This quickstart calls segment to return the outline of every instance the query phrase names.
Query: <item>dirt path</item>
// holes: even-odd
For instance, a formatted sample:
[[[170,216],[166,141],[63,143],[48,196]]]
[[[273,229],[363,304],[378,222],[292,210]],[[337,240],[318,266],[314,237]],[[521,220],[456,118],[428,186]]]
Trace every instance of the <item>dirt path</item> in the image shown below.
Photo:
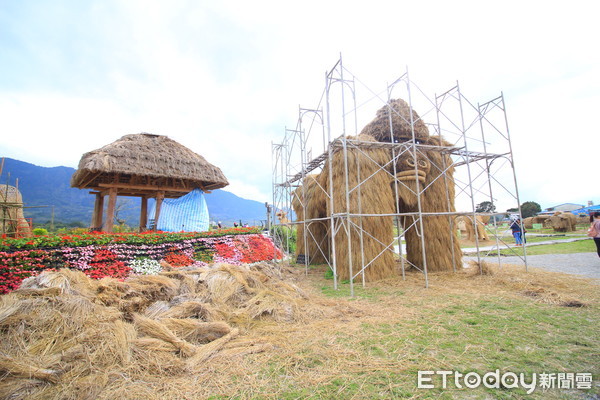
[[[556,254],[534,255],[527,256],[527,265],[530,267],[535,267],[550,271],[567,273],[577,275],[581,275],[590,278],[598,279],[600,285],[600,257],[595,253],[575,253],[571,254]],[[516,256],[502,256],[500,259],[502,264],[524,265],[523,259]],[[494,256],[491,257],[482,257],[487,261],[491,263],[497,263],[498,257]],[[465,256],[462,260],[477,260],[477,256]]]

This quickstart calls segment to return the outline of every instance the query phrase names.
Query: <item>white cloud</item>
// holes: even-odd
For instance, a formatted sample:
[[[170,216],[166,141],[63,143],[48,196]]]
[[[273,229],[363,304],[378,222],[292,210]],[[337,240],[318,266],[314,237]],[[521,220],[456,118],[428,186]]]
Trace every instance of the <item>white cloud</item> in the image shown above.
[[[263,202],[271,198],[271,141],[279,143],[286,127],[294,129],[299,107],[315,108],[324,87],[324,74],[342,53],[346,67],[372,90],[380,91],[409,68],[412,79],[431,95],[448,89],[458,81],[470,100],[487,101],[504,90],[522,200],[534,200],[547,207],[560,202],[599,201],[585,174],[592,170],[590,147],[582,144],[598,139],[594,107],[600,103],[599,52],[594,50],[600,31],[593,12],[580,12],[595,3],[586,0],[571,9],[558,2],[510,2],[484,4],[470,1],[393,2],[378,0],[355,6],[342,1],[322,2],[311,0],[292,6],[282,1],[227,1],[212,3],[179,0],[168,3],[144,0],[103,2],[69,7],[48,0],[30,8],[19,3],[0,12],[0,49],[7,58],[0,66],[0,126],[3,155],[42,165],[75,166],[82,154],[118,139],[122,135],[144,131],[167,135],[187,146],[221,168],[232,184],[226,190]],[[371,118],[366,110],[358,129]]]

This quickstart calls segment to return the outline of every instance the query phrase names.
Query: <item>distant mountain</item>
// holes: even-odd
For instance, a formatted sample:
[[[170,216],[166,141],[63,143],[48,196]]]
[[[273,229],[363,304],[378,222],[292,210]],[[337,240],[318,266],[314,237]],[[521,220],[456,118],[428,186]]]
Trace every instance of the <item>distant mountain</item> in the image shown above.
[[[44,223],[50,220],[53,211],[55,222],[73,223],[77,221],[89,226],[92,215],[95,196],[91,195],[89,191],[70,187],[70,179],[75,169],[68,167],[56,167],[48,168],[5,157],[3,170],[0,176],[0,184],[16,185],[18,179],[18,187],[23,197],[25,218],[32,218],[34,223]],[[252,225],[260,225],[266,218],[265,204],[257,201],[244,199],[224,190],[216,190],[209,194],[205,194],[211,220],[216,222],[221,221],[224,226],[232,226],[234,222],[240,222]],[[128,225],[135,226],[139,225],[140,198],[124,197],[119,197],[117,205],[120,209],[119,218],[126,220]]]

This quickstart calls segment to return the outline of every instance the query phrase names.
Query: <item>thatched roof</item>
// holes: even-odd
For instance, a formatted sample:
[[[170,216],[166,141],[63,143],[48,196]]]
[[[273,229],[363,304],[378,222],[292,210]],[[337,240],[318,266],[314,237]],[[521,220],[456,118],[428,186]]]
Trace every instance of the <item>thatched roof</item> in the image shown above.
[[[412,109],[412,125],[411,122],[411,108],[406,101],[399,99],[393,99],[377,111],[376,116],[371,122],[364,127],[361,133],[374,137],[377,141],[384,142],[392,142],[392,135],[395,142],[404,142],[413,138],[412,132],[414,128],[415,139],[422,139],[429,136],[428,128],[414,109]],[[391,115],[391,121],[393,136],[390,131],[390,113]]]
[[[203,157],[173,140],[165,136],[144,133],[125,135],[118,140],[99,149],[84,154],[80,161],[78,169],[71,178],[71,186],[83,189],[87,188],[102,190],[110,186],[115,186],[119,188],[119,194],[128,195],[138,195],[155,190],[167,190],[167,196],[177,197],[198,187],[204,190],[214,190],[228,185],[228,181],[219,168],[207,162]]]

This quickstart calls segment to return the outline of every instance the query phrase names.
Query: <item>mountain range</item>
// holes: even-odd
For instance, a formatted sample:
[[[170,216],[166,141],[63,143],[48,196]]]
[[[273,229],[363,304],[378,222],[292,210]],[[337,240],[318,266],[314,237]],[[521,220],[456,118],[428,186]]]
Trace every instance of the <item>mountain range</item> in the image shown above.
[[[79,222],[86,226],[90,224],[92,216],[95,196],[91,195],[89,191],[70,187],[70,179],[76,169],[68,167],[42,167],[30,163],[9,158],[4,158],[4,163],[0,179],[0,184],[8,184],[12,186],[17,186],[22,195],[24,206],[24,213],[26,218],[32,218],[33,222],[41,224],[48,222],[54,217],[54,222],[71,223]],[[251,225],[263,225],[266,219],[266,209],[264,203],[241,198],[232,193],[225,190],[219,189],[205,195],[211,220],[216,222],[221,221],[224,226],[232,226],[234,222],[240,222]],[[124,197],[119,197],[117,202],[118,218],[125,220],[128,225],[135,226],[139,225],[140,198]]]

